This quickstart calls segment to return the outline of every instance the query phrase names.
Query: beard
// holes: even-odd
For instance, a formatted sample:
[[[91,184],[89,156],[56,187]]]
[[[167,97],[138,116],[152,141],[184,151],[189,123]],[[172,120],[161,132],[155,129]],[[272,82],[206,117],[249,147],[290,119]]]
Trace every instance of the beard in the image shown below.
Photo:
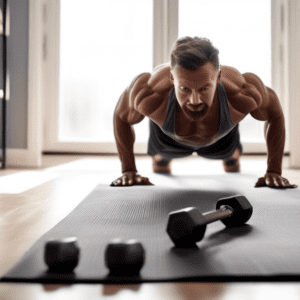
[[[205,106],[204,107],[201,111],[193,111],[189,109],[186,107],[183,108],[184,115],[186,116],[188,120],[195,122],[196,121],[200,121],[207,112],[209,107]]]

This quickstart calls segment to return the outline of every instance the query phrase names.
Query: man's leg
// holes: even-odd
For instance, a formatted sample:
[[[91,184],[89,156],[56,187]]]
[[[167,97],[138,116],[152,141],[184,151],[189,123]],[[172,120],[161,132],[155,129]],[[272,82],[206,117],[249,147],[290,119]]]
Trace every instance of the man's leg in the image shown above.
[[[223,165],[225,172],[240,172],[240,157],[243,151],[243,149],[240,140],[239,127],[239,123],[234,130],[234,133],[232,137],[233,142],[238,144],[237,145],[236,148],[233,154],[227,159],[223,160]]]
[[[219,159],[223,160],[223,167],[226,172],[240,172],[240,156],[243,151],[242,145],[240,141],[239,124],[237,124],[229,133],[214,144],[207,147],[200,148],[196,153],[200,156],[209,159]]]
[[[223,160],[223,165],[225,172],[240,172],[240,157],[241,153],[239,149],[237,147],[236,149],[231,157],[227,159]]]
[[[152,157],[152,162],[153,172],[158,173],[166,173],[170,174],[171,172],[171,159],[166,159],[161,156],[163,155],[157,154]]]
[[[152,165],[154,173],[171,173],[171,160],[175,158],[179,158],[188,156],[192,154],[193,150],[190,148],[178,143],[165,134],[160,128],[157,124],[150,120],[150,134],[148,144],[148,153],[152,158]]]

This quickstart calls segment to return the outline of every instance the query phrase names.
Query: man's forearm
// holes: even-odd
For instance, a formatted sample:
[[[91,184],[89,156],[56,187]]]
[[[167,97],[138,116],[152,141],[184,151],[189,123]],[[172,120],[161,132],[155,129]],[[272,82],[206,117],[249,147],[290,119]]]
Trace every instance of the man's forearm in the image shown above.
[[[123,122],[120,118],[116,117],[114,117],[114,133],[116,141],[116,143],[122,165],[122,173],[130,171],[134,171],[137,172],[135,162],[133,146],[134,146],[135,138],[134,132],[132,126],[131,126],[127,123]]]
[[[284,118],[278,118],[266,123],[265,130],[265,135],[267,146],[268,153],[267,168],[267,172],[274,172],[280,175],[282,174],[282,161],[284,152],[285,140],[285,127]]]

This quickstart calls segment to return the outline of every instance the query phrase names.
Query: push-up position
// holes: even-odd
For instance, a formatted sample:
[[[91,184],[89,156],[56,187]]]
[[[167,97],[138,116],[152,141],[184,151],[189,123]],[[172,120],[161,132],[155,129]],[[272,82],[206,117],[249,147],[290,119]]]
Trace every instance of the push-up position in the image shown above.
[[[264,129],[268,152],[267,171],[264,177],[259,178],[255,187],[265,186],[276,187],[297,187],[290,184],[288,180],[282,177],[282,162],[285,140],[285,128],[283,111],[276,93],[270,88],[265,86],[258,76],[252,73],[241,74],[237,69],[219,64],[219,52],[208,39],[196,37],[184,37],[176,41],[171,54],[171,62],[156,67],[152,73],[143,73],[137,76],[123,93],[118,101],[114,115],[114,131],[117,147],[122,165],[122,175],[111,184],[115,186],[146,185],[152,184],[147,177],[143,177],[137,173],[133,149],[135,138],[133,125],[139,123],[147,116],[150,120],[150,135],[148,145],[148,154],[153,158],[153,172],[171,173],[171,159],[189,156],[195,151],[200,156],[205,158],[222,160],[225,172],[240,172],[239,158],[243,150],[240,140],[239,129],[239,123],[250,113],[253,118],[260,121],[266,121]]]

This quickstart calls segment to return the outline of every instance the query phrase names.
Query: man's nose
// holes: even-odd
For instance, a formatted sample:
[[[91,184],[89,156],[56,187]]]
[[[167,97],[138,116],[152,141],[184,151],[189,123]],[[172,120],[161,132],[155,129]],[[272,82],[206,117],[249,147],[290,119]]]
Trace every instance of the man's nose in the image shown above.
[[[193,92],[190,99],[190,103],[193,105],[195,105],[195,106],[204,103],[201,101],[201,97],[198,93],[194,92]]]

